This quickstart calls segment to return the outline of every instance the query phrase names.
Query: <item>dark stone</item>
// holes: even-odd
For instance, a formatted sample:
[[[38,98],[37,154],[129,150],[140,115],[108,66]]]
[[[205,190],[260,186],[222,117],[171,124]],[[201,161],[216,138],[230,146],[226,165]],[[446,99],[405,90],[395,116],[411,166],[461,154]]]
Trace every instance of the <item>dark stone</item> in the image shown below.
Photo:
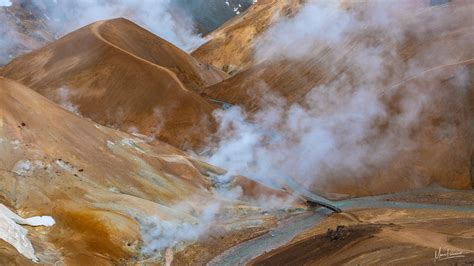
[[[335,241],[344,239],[346,233],[344,229],[345,229],[345,226],[339,225],[338,225],[335,230],[328,228],[327,232],[326,233],[326,238],[332,241]]]

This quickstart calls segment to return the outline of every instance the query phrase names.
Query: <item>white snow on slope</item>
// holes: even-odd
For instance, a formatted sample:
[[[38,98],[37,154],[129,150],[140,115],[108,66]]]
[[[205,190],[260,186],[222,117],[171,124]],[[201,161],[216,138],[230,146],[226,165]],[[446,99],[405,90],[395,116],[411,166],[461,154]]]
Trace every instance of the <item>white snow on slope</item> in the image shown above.
[[[19,225],[17,224],[21,224],[33,226],[51,226],[55,224],[55,222],[53,218],[49,216],[37,216],[25,219],[12,212],[12,211],[2,204],[0,204],[0,239],[2,239],[16,248],[19,253],[35,262],[39,262],[39,259],[35,255],[34,249],[31,242],[27,237],[28,231]]]

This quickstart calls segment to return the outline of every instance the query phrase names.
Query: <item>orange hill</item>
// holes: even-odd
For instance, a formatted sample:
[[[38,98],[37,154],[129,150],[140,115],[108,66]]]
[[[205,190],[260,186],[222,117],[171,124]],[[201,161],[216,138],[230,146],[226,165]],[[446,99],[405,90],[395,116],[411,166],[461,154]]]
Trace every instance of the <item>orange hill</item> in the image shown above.
[[[288,0],[284,1],[278,0],[261,0],[254,4],[241,15],[232,19],[210,34],[212,38],[207,42],[192,52],[192,55],[202,61],[218,67],[231,74],[247,69],[256,63],[253,54],[253,41],[272,25],[272,19],[278,14],[289,16],[295,13],[301,5],[301,1],[295,0]]]
[[[14,60],[0,71],[0,75],[16,80],[60,104],[71,106],[81,114],[101,124],[115,127],[125,130],[136,130],[148,135],[153,135],[173,145],[186,148],[198,146],[214,128],[211,112],[216,108],[193,91],[203,86],[212,85],[226,78],[226,74],[208,65],[201,63],[169,43],[124,18],[94,23],[65,36],[59,40],[33,52],[20,57]]]
[[[355,70],[346,65],[357,55],[352,46],[360,44],[373,45],[372,35],[377,32],[364,31],[351,38],[350,43],[344,45],[343,49],[335,51],[324,43],[316,45],[312,55],[305,58],[287,58],[275,56],[275,58],[262,58],[257,62],[255,56],[255,38],[261,37],[272,24],[270,18],[257,23],[257,19],[268,16],[270,11],[272,15],[276,15],[278,10],[262,7],[271,6],[272,0],[259,2],[251,8],[241,17],[235,18],[216,31],[215,35],[219,35],[193,52],[194,56],[204,61],[208,58],[219,58],[219,56],[206,53],[221,50],[220,55],[230,55],[224,57],[227,65],[234,59],[237,65],[243,71],[223,81],[202,90],[206,94],[214,98],[227,102],[244,106],[248,110],[256,110],[259,106],[258,98],[260,89],[268,89],[287,99],[289,103],[301,101],[315,86],[328,84],[337,80],[339,75],[354,75]],[[391,48],[395,49],[399,58],[406,64],[401,66],[407,67],[409,60],[421,61],[426,69],[435,68],[451,62],[467,62],[458,66],[469,65],[469,60],[474,58],[474,51],[467,42],[473,33],[473,29],[465,24],[472,19],[470,12],[474,6],[471,2],[456,1],[448,6],[434,7],[422,6],[412,12],[407,11],[402,26],[405,29],[425,27],[426,34],[415,36],[410,32],[404,42],[396,45],[379,40],[374,44],[386,48]],[[425,60],[426,52],[440,46],[448,47],[452,61],[441,62],[434,56]],[[247,43],[239,47],[245,51],[235,52],[233,45],[220,43],[220,35],[235,36],[234,43]],[[288,1],[285,9],[292,14],[300,8],[299,4]],[[249,61],[243,62],[232,58],[232,54],[245,54]],[[246,35],[240,32],[245,28],[256,26],[261,26],[250,30],[252,34]],[[355,84],[363,82],[363,73],[356,73]],[[435,13],[443,23],[429,23]],[[363,13],[364,4],[355,4],[354,8]],[[266,51],[267,54],[279,54],[276,46],[274,50]],[[211,62],[219,66],[224,67],[219,62]],[[347,3],[340,8],[349,8]],[[206,45],[212,46],[207,52]],[[395,67],[395,62],[387,62]],[[460,45],[459,49],[453,48]],[[398,80],[388,80],[394,82]]]
[[[249,207],[244,201],[231,201],[220,198],[214,191],[208,175],[218,174],[221,170],[192,158],[183,152],[167,144],[157,141],[150,142],[139,135],[133,135],[99,125],[67,111],[30,89],[13,81],[0,77],[0,188],[0,202],[23,216],[50,215],[58,222],[53,228],[38,228],[29,232],[29,236],[42,263],[49,264],[59,261],[69,264],[103,265],[125,263],[135,264],[140,257],[140,251],[144,246],[141,232],[143,224],[150,218],[194,224],[198,222],[199,214],[210,204],[219,204],[237,216],[242,209],[244,214],[256,211],[250,220],[260,216],[258,208]],[[14,259],[19,266],[31,264],[4,242],[0,240],[0,264],[11,264]],[[263,217],[263,226],[267,226],[265,221],[273,221],[272,215]]]
[[[0,202],[24,215],[49,214],[59,223],[49,231],[42,230],[33,232],[32,239],[44,263],[62,259],[100,264],[108,260],[117,262],[137,255],[140,236],[139,224],[136,219],[156,215],[165,219],[173,219],[175,214],[168,212],[165,207],[192,197],[204,199],[210,197],[209,188],[210,184],[202,173],[201,167],[188,159],[184,153],[164,143],[156,142],[152,145],[134,136],[112,129],[101,126],[68,112],[35,92],[15,82],[0,77],[0,188]],[[48,255],[48,250],[62,250],[55,255]],[[183,213],[184,217],[193,218]]]
[[[454,188],[469,188],[474,180],[474,131],[472,127],[474,99],[473,84],[474,51],[472,47],[473,28],[466,24],[472,17],[473,3],[460,1],[444,6],[423,8],[422,5],[412,12],[406,10],[402,28],[408,32],[412,29],[423,28],[423,34],[407,34],[407,38],[402,42],[396,43],[384,42],[383,38],[375,40],[371,36],[377,34],[366,29],[353,35],[347,44],[342,45],[339,51],[319,43],[314,49],[312,56],[297,58],[274,57],[252,64],[243,63],[244,70],[224,81],[204,89],[203,94],[215,99],[244,107],[247,112],[254,113],[268,106],[268,102],[261,101],[268,93],[278,95],[285,99],[287,104],[297,103],[306,106],[306,96],[319,90],[333,89],[337,95],[351,95],[357,87],[370,83],[366,77],[372,71],[354,67],[354,58],[358,57],[356,46],[371,47],[374,43],[386,51],[394,51],[397,55],[383,59],[383,64],[392,72],[383,76],[383,80],[377,80],[379,98],[389,112],[388,121],[377,121],[381,132],[395,122],[403,104],[403,98],[413,94],[422,95],[426,92],[431,98],[432,103],[422,111],[417,126],[411,129],[410,138],[419,146],[415,151],[399,154],[391,164],[385,165],[362,179],[354,177],[338,178],[339,173],[319,181],[313,186],[337,192],[352,194],[367,194],[394,191],[435,183]],[[258,17],[259,12],[264,12],[255,7],[250,9],[240,20],[236,19],[229,23],[232,27],[222,27],[226,35],[240,34],[241,30],[252,23],[241,19],[246,17]],[[455,77],[464,76],[472,82],[465,84],[467,93],[457,90]],[[414,61],[419,70],[408,74],[408,70]],[[363,6],[357,5],[344,8],[353,8],[363,14]],[[432,23],[433,16],[437,16],[439,23]],[[450,132],[440,133],[448,127]],[[227,49],[224,45],[217,49]],[[269,54],[277,51],[265,51]]]

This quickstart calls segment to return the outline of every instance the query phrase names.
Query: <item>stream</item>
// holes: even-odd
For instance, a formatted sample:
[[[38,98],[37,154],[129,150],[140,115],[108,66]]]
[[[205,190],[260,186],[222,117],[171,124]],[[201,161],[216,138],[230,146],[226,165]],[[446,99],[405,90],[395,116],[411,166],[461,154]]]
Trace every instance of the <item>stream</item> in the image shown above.
[[[281,221],[276,228],[261,236],[241,243],[227,250],[210,261],[207,265],[211,266],[224,265],[244,265],[248,262],[270,251],[285,245],[302,232],[314,226],[322,221],[333,212],[325,208],[318,208],[290,218],[286,220]],[[405,193],[398,193],[389,195],[365,197],[351,199],[333,202],[335,206],[345,211],[353,209],[366,208],[388,208],[411,209],[452,210],[450,211],[474,212],[474,206],[462,206],[424,203],[415,203],[395,201],[387,201],[387,198],[407,194]],[[442,191],[449,191],[444,189]]]

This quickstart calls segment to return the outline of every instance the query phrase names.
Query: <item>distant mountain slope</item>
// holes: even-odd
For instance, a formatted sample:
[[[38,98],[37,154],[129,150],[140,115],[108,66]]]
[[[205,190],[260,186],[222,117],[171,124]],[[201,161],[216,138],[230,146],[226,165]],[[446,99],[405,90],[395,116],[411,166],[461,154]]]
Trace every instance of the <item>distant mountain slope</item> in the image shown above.
[[[199,32],[206,34],[214,30],[233,17],[243,12],[253,4],[254,0],[180,0],[176,0],[174,4],[186,11],[194,21]]]
[[[226,74],[208,65],[199,62],[176,47],[124,18],[94,23],[67,35],[55,42],[33,52],[15,59],[1,70],[0,75],[19,81],[60,104],[71,106],[83,116],[88,117],[101,124],[120,128],[124,130],[137,130],[148,135],[154,135],[167,142],[180,147],[194,147],[202,143],[213,129],[212,111],[216,108],[193,91],[203,86],[214,84],[226,78]]]
[[[415,7],[404,11],[399,26],[379,29],[369,26],[358,27],[356,22],[348,23],[349,32],[342,36],[331,35],[331,30],[337,31],[339,24],[324,21],[325,28],[320,32],[299,21],[283,29],[278,37],[276,32],[269,32],[259,44],[258,62],[254,60],[255,50],[244,45],[237,54],[253,55],[244,60],[236,59],[237,65],[241,64],[243,70],[232,77],[203,90],[203,95],[234,105],[241,106],[249,115],[250,119],[257,117],[257,126],[266,123],[276,123],[274,130],[278,132],[279,127],[289,127],[298,136],[313,126],[317,128],[318,123],[342,126],[346,123],[358,125],[360,114],[375,102],[380,110],[373,115],[380,118],[366,122],[372,126],[364,129],[374,134],[355,143],[364,147],[377,146],[381,139],[393,135],[399,143],[394,149],[405,147],[403,143],[407,140],[416,147],[396,152],[387,145],[383,150],[396,154],[391,161],[374,167],[368,162],[370,173],[354,173],[336,169],[315,180],[313,188],[323,188],[342,193],[367,194],[401,190],[435,183],[454,188],[470,188],[473,183],[474,133],[473,124],[474,88],[472,84],[474,59],[472,17],[473,3],[469,1],[453,1],[443,6],[431,6],[421,1],[405,1]],[[235,46],[227,46],[226,41],[216,36],[215,42],[211,41],[194,52],[195,56],[204,60],[217,58],[217,65],[232,63]],[[215,33],[224,36],[238,36],[231,42],[241,45],[242,29],[249,28],[254,23],[239,18],[230,22]],[[358,18],[378,18],[368,15],[362,1],[342,1],[348,3],[337,7],[343,10],[353,11]],[[243,17],[260,18],[266,13],[254,5]],[[348,132],[336,138],[342,142],[357,133],[357,128],[347,128]],[[367,93],[368,98],[361,98],[362,102],[353,103],[360,92]],[[333,43],[329,40],[318,40],[318,36],[326,36],[337,38]],[[409,113],[412,124],[400,124]],[[396,37],[385,37],[383,30]],[[244,35],[243,42],[253,44]],[[413,106],[406,105],[410,101],[418,102]],[[305,119],[315,122],[311,124],[304,124]],[[352,103],[357,109],[348,111]],[[352,150],[348,149],[343,154],[351,154]],[[307,17],[313,14],[306,10]],[[228,53],[230,57],[220,56]],[[400,30],[393,33],[390,29]],[[287,21],[292,22],[292,15]],[[219,51],[215,58],[214,51]],[[273,114],[272,109],[279,111]],[[328,150],[329,159],[332,153]]]
[[[260,0],[248,9],[240,16],[229,21],[210,34],[213,38],[193,51],[192,55],[202,61],[215,66],[229,73],[233,73],[247,69],[255,63],[254,56],[254,41],[271,26],[275,17],[279,15],[289,16],[295,13],[301,4],[299,0]]]

